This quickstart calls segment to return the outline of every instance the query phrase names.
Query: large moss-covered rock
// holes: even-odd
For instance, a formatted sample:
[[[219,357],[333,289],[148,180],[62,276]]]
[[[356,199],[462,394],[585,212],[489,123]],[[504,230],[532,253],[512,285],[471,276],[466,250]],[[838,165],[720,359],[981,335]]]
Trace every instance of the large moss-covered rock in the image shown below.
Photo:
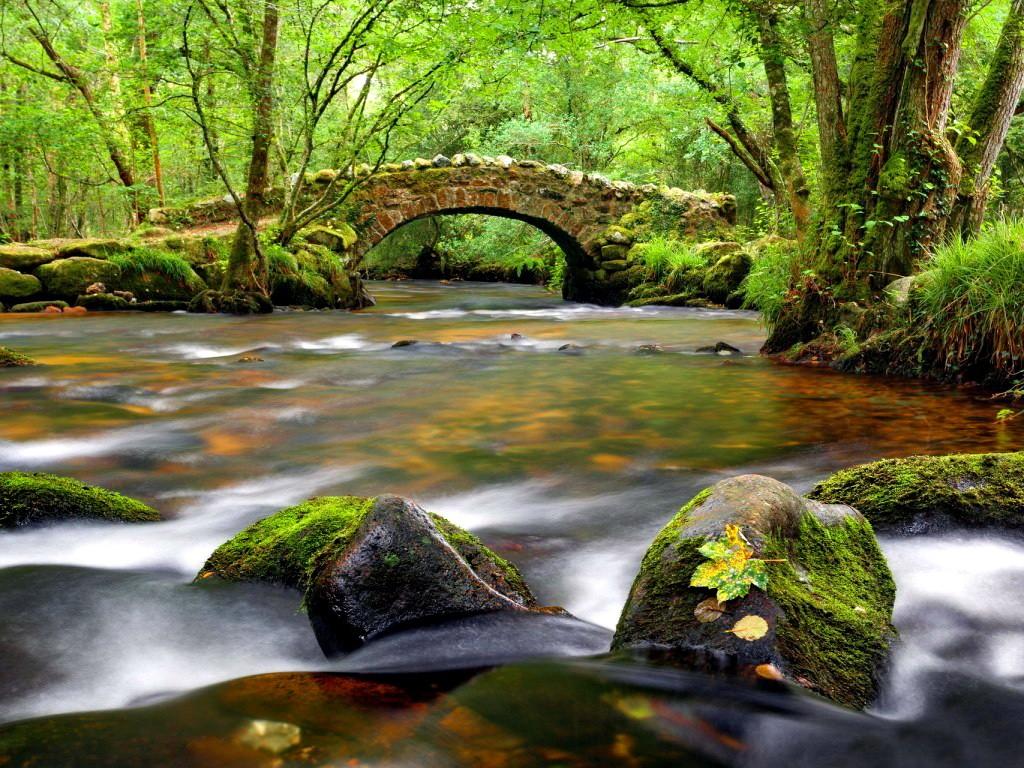
[[[0,267],[0,299],[23,299],[39,293],[41,289],[41,283],[36,277],[6,268]]]
[[[207,289],[207,285],[191,267],[183,263],[180,270],[138,269],[130,269],[122,267],[122,273],[115,283],[118,290],[131,293],[139,300],[188,301],[201,292]]]
[[[0,244],[0,267],[11,269],[22,272],[31,272],[40,266],[57,258],[55,250],[19,243],[11,243],[7,244]]]
[[[112,491],[87,485],[74,479],[41,473],[8,472],[0,474],[0,528],[10,528],[70,519],[90,519],[129,522],[142,522],[161,520],[159,513],[141,502]]]
[[[40,364],[34,360],[9,348],[0,346],[0,368],[13,367],[23,367],[36,365]]]
[[[810,496],[821,501],[845,503],[855,506],[877,527],[919,529],[953,524],[969,526],[1024,526],[1024,453],[966,454],[942,456],[918,456],[900,459],[888,459],[841,471],[816,486]]]
[[[439,516],[428,514],[412,502],[396,496],[373,497],[321,497],[278,512],[246,529],[214,551],[198,577],[217,576],[226,580],[275,583],[303,590],[310,620],[322,648],[327,655],[350,650],[368,639],[399,626],[491,610],[525,610],[535,606],[535,600],[515,567],[482,545],[478,539]]]
[[[117,285],[122,272],[117,265],[109,261],[87,257],[71,257],[54,261],[40,266],[35,273],[41,282],[47,295],[67,301],[73,301],[80,295],[85,295],[89,286],[95,283],[103,283],[107,285]]]
[[[268,314],[273,312],[273,305],[270,299],[258,293],[241,291],[225,291],[207,290],[195,295],[188,304],[188,311],[194,313],[223,313],[239,315],[260,314]]]
[[[704,277],[702,286],[705,296],[714,302],[724,304],[737,289],[750,271],[752,263],[751,257],[745,251],[737,251],[720,257],[707,271]]]
[[[299,234],[299,238],[311,244],[323,246],[340,253],[349,249],[356,243],[358,236],[351,226],[343,222],[336,222],[331,225],[315,225],[302,230]]]
[[[645,556],[618,624],[613,648],[662,653],[675,662],[700,669],[742,672],[770,663],[786,677],[849,706],[863,707],[877,695],[876,675],[896,634],[890,621],[896,588],[869,522],[852,508],[802,499],[786,485],[764,476],[746,475],[723,481],[699,494],[679,512],[657,536]],[[722,612],[698,610],[715,592],[689,585],[696,568],[708,560],[698,551],[707,541],[721,537],[729,524],[739,526],[758,559],[770,560],[766,590],[753,586],[747,595],[718,605]],[[729,631],[742,617],[759,616],[767,623],[767,631],[761,639],[746,640]]]

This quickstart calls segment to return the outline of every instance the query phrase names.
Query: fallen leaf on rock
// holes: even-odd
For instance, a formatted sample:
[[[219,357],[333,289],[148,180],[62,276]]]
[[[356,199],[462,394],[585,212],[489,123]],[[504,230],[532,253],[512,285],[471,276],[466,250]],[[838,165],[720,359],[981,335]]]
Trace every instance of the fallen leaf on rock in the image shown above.
[[[718,620],[725,610],[723,604],[713,597],[704,600],[697,604],[694,611],[694,615],[697,620],[702,623],[709,623]]]
[[[763,638],[768,631],[769,626],[765,619],[757,615],[747,615],[738,620],[732,629],[726,631],[732,633],[739,638],[748,641],[754,641]]]
[[[766,663],[755,666],[755,672],[759,678],[780,681],[784,680],[784,677],[777,667],[770,663]]]

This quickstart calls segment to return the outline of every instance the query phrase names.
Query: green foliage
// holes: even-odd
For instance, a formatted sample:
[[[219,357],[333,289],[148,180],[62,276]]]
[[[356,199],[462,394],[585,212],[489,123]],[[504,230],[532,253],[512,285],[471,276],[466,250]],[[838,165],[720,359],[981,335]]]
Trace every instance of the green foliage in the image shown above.
[[[640,261],[648,270],[653,279],[658,280],[677,270],[698,269],[708,266],[706,260],[695,248],[693,244],[656,235],[646,242],[635,245],[630,251],[630,257]]]
[[[752,265],[750,271],[741,284],[740,290],[744,295],[744,308],[761,310],[764,321],[769,327],[773,326],[782,313],[797,267],[798,251],[795,242],[778,239],[768,239],[753,243],[747,248],[752,257]]]
[[[143,275],[147,273],[156,273],[181,283],[186,284],[195,283],[198,279],[190,264],[181,256],[167,251],[149,247],[138,247],[131,250],[111,255],[107,260],[119,267],[123,275]]]

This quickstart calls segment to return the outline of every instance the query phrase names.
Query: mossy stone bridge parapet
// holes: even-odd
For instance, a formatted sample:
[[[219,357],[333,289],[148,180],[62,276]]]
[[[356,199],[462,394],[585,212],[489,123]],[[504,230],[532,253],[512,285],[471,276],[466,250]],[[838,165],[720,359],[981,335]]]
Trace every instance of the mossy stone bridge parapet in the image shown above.
[[[610,271],[602,268],[607,245],[627,241],[609,229],[648,200],[683,219],[675,229],[696,235],[706,228],[719,228],[735,221],[735,204],[730,196],[691,193],[650,184],[638,185],[530,160],[516,161],[509,157],[483,158],[468,154],[386,165],[363,185],[349,201],[346,216],[359,235],[352,263],[359,263],[365,253],[402,225],[425,217],[471,213],[494,215],[530,223],[548,235],[565,253],[567,267],[563,292],[566,299],[617,305],[625,299],[624,290],[609,279]],[[327,171],[316,175],[322,182],[330,179]]]

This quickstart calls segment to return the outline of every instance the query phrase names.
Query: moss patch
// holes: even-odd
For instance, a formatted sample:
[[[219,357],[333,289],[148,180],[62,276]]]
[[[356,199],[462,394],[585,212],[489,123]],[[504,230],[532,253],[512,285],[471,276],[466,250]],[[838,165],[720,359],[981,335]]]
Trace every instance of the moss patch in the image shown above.
[[[877,526],[896,527],[917,522],[952,520],[960,524],[974,526],[1000,525],[1005,526],[1024,526],[1024,453],[989,454],[909,457],[902,459],[889,459],[841,471],[816,486],[810,496],[821,501],[850,504]]]
[[[0,267],[0,297],[5,298],[19,299],[37,294],[41,289],[41,284],[37,278],[31,275],[27,275],[11,269]]]
[[[345,497],[318,497],[280,511],[251,525],[215,550],[202,569],[200,578],[213,575],[232,581],[268,582],[305,590],[320,555],[334,545],[350,538],[374,503],[375,498]]]
[[[896,632],[890,622],[896,587],[868,521],[850,517],[838,525],[826,526],[811,514],[805,514],[800,521],[798,536],[794,540],[770,535],[765,541],[761,556],[768,559],[787,559],[771,566],[767,593],[786,614],[776,627],[777,644],[792,674],[813,681],[813,687],[830,698],[861,707],[866,706],[875,696],[877,682],[870,672],[885,655]]]
[[[9,367],[19,367],[39,365],[39,363],[32,359],[15,351],[5,347],[0,347],[0,368]]]
[[[430,513],[432,521],[448,543],[466,560],[473,569],[482,575],[488,564],[494,564],[502,574],[504,583],[499,590],[506,594],[510,592],[530,598],[528,602],[532,602],[532,594],[521,573],[514,564],[498,555],[483,544],[479,538],[437,514]]]
[[[66,519],[94,519],[129,522],[155,521],[160,519],[159,513],[141,502],[111,491],[86,485],[74,479],[41,473],[8,472],[0,474],[0,528],[11,528],[36,523],[51,522]]]
[[[115,284],[122,271],[117,265],[109,261],[87,257],[72,257],[54,261],[39,267],[35,274],[43,284],[46,294],[71,302],[80,295],[84,295],[88,287],[94,283]]]

